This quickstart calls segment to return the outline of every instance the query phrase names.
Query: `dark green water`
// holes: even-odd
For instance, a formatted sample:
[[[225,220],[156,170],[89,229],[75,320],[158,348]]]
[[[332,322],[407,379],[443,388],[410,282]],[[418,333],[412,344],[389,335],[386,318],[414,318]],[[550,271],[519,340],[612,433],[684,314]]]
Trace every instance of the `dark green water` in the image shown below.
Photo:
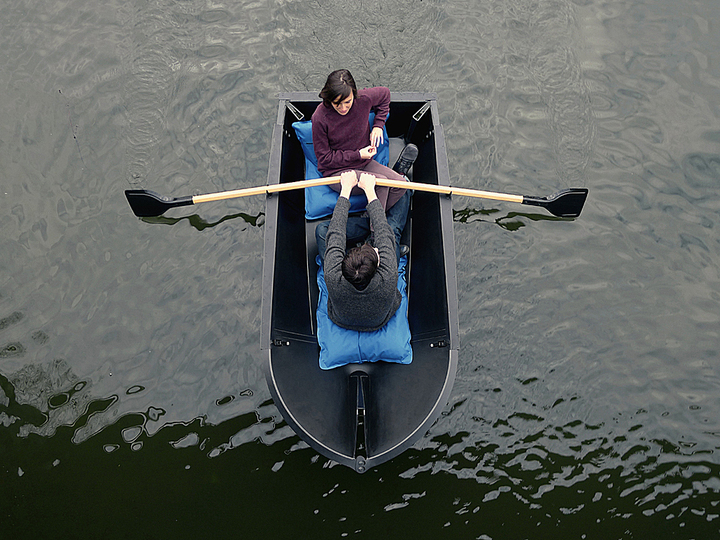
[[[207,2],[198,0],[6,0],[0,12],[0,529],[1,538],[395,538],[509,539],[714,538],[720,531],[720,235],[720,13],[714,0],[568,0]],[[138,220],[128,208],[122,191],[138,186],[176,197],[264,184],[278,91],[319,90],[328,71],[349,67],[360,85],[437,92],[454,185],[541,196],[568,187],[588,187],[591,195],[580,219],[567,221],[510,204],[455,199],[461,346],[458,375],[449,404],[428,435],[403,455],[362,476],[329,462],[303,444],[281,419],[265,385],[259,344],[264,201],[259,197],[175,210],[162,219]]]

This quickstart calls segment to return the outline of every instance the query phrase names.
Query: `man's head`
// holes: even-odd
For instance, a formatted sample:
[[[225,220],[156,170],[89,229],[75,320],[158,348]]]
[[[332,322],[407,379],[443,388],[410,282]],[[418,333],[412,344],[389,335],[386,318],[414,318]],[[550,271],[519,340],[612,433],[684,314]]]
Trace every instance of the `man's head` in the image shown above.
[[[348,281],[358,290],[363,290],[367,287],[375,273],[379,260],[377,251],[369,244],[363,244],[362,246],[352,248],[345,256],[342,263],[342,275]]]

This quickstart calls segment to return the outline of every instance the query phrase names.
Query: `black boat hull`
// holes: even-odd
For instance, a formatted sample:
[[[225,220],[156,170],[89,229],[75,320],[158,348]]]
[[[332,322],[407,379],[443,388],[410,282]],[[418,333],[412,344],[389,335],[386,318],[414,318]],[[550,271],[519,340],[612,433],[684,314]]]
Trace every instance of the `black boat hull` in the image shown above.
[[[316,222],[304,220],[304,191],[291,191],[267,196],[265,234],[261,347],[264,353],[267,382],[275,403],[285,420],[304,441],[321,454],[361,473],[394,457],[423,436],[445,407],[454,382],[458,356],[458,317],[451,199],[443,195],[415,192],[405,236],[411,248],[408,277],[408,318],[412,335],[413,361],[409,366],[388,363],[354,364],[327,371],[320,370],[315,315],[317,300],[314,230]],[[447,157],[434,94],[393,93],[387,129],[391,139],[391,153],[397,153],[405,141],[417,144],[421,152],[413,168],[413,181],[449,185]],[[300,116],[310,117],[319,100],[311,93],[280,94],[268,175],[268,184],[302,180],[304,165],[302,150],[290,125]]]

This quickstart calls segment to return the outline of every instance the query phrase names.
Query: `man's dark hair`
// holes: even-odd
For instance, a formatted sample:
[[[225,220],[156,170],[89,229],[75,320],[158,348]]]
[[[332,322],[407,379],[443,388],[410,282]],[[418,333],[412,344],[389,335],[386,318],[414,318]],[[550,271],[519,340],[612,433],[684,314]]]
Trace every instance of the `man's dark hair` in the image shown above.
[[[333,72],[329,75],[325,84],[319,95],[326,106],[330,106],[331,103],[344,100],[352,93],[355,98],[357,97],[357,88],[354,79],[351,74],[347,69],[341,69]]]
[[[342,275],[348,281],[358,290],[362,291],[367,287],[375,273],[379,262],[377,253],[373,247],[369,244],[363,244],[362,246],[352,248],[345,256],[342,263]]]

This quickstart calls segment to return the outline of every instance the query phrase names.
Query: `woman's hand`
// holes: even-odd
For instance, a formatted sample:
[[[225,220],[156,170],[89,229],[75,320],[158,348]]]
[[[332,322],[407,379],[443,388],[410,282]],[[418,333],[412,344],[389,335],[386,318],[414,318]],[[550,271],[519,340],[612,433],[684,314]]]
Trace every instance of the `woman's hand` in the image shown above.
[[[349,199],[353,188],[358,184],[357,176],[354,171],[346,171],[341,174],[341,191],[339,195]]]
[[[369,173],[361,173],[359,181],[357,185],[365,192],[368,202],[369,203],[376,199],[377,197],[375,192],[376,180],[375,176]]]
[[[376,154],[377,150],[378,149],[374,146],[371,145],[366,147],[359,150],[360,155],[361,159],[370,159]]]
[[[371,132],[370,137],[371,146],[378,148],[382,143],[384,138],[383,136],[383,132],[382,128],[378,127],[374,127]]]

